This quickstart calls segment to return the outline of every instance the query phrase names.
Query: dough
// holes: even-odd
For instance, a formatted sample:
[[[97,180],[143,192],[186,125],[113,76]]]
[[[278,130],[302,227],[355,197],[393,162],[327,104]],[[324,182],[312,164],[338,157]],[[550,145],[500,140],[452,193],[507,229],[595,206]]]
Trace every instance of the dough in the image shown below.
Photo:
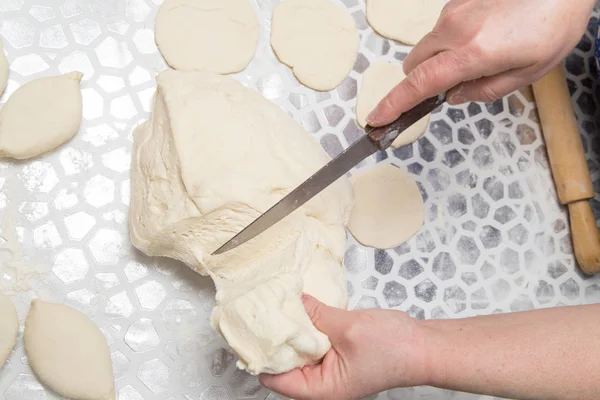
[[[364,73],[361,87],[357,97],[356,113],[357,117],[357,123],[364,128],[367,124],[366,120],[368,115],[393,88],[406,77],[400,65],[387,62],[377,62],[369,67]],[[400,134],[392,144],[392,147],[397,148],[407,145],[419,139],[425,133],[431,116],[427,115]]]
[[[7,86],[8,78],[9,67],[7,59],[4,53],[3,48],[2,42],[0,39],[0,96],[2,95],[5,90]]]
[[[165,0],[159,10],[156,18],[155,37],[159,50],[172,67],[179,70],[198,70],[203,69],[223,74],[238,72],[244,69],[253,58],[257,48],[259,35],[258,22],[253,8],[248,0]]]
[[[61,76],[43,78],[27,83],[14,92],[0,112],[0,157],[10,157],[16,159],[25,159],[34,157],[49,151],[62,144],[73,137],[79,129],[82,116],[82,98],[79,84],[83,76],[82,72],[72,72]]]
[[[364,245],[380,249],[387,249],[396,247],[403,243],[415,234],[423,224],[424,218],[424,210],[423,201],[418,186],[407,173],[390,164],[380,164],[375,167],[363,173],[352,178],[355,192],[355,205],[349,221],[348,228],[357,241]]]
[[[427,34],[432,31],[445,5],[446,0],[366,0],[366,14],[367,20],[374,30],[385,37],[399,41],[408,45],[415,45]]]
[[[1,293],[0,294],[0,368],[1,368],[10,355],[15,344],[16,344],[19,324],[15,308],[9,298]]]
[[[348,180],[344,177],[285,219],[246,244],[218,256],[210,254],[327,162],[329,157],[316,141],[276,105],[231,78],[204,71],[182,72],[169,70],[159,74],[152,119],[135,130],[132,157],[130,232],[132,243],[149,256],[164,256],[180,260],[199,273],[214,278],[217,289],[217,305],[212,314],[212,324],[241,358],[237,365],[251,373],[280,373],[319,360],[331,346],[327,337],[315,329],[301,304],[301,291],[306,292],[332,306],[347,307],[346,283],[341,265],[345,247],[345,227],[352,205],[352,190]]]
[[[292,68],[295,75],[301,83],[316,90],[327,91],[335,88],[344,80],[353,67],[357,57],[359,44],[359,36],[353,19],[345,9],[333,3],[329,0],[285,0],[274,7],[272,21],[271,44],[278,58],[284,63]]]
[[[81,312],[64,305],[33,300],[25,322],[24,346],[31,368],[42,383],[60,395],[79,400],[114,400],[114,385],[112,365],[108,346],[102,332]]]

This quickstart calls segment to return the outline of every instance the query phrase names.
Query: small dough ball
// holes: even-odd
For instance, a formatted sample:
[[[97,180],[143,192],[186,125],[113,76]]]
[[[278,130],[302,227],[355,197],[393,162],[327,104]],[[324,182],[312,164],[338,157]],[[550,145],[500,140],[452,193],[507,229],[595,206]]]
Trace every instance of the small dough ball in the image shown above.
[[[366,9],[366,16],[369,23],[376,32],[385,37],[396,40],[409,45],[415,45],[427,34],[432,31],[445,5],[446,0],[367,0]]]
[[[82,97],[79,85],[83,76],[82,72],[72,72],[65,75],[38,79],[24,85],[14,92],[0,112],[0,158],[7,157],[18,159],[28,159],[52,150],[72,138],[79,129],[82,117]]]
[[[399,83],[406,77],[400,65],[387,62],[377,62],[369,67],[364,73],[361,87],[357,97],[356,113],[357,117],[357,123],[364,128],[367,124],[366,120],[370,112],[374,110],[381,100]],[[407,145],[419,139],[425,133],[431,116],[427,115],[400,134],[392,144],[392,147],[397,148]]]
[[[0,294],[0,369],[9,356],[15,344],[16,344],[19,324],[15,308],[9,298],[1,293]]]
[[[305,85],[316,90],[323,91],[331,90],[338,86],[346,77],[353,67],[357,57],[359,44],[359,36],[353,19],[346,10],[328,0],[286,0],[274,7],[272,21],[271,44],[278,58],[285,64],[291,67],[298,80]]]
[[[222,74],[234,73],[243,70],[253,58],[257,49],[259,34],[258,21],[254,10],[249,0],[165,0],[157,13],[155,28],[155,38],[159,49],[169,65],[175,69],[186,71],[202,69]]]
[[[8,78],[9,67],[7,59],[4,53],[3,48],[2,41],[0,41],[0,96],[2,95],[5,90],[7,86]]]
[[[414,180],[405,172],[391,164],[381,164],[352,178],[355,194],[355,205],[348,224],[348,228],[357,241],[364,245],[380,249],[387,249],[396,247],[403,243],[415,234],[423,224],[424,218],[424,207],[422,197],[418,187]]]
[[[64,305],[34,300],[25,322],[24,339],[24,346],[31,368],[42,383],[60,395],[79,400],[114,400],[114,383],[112,365],[108,346],[102,332],[83,313]]]

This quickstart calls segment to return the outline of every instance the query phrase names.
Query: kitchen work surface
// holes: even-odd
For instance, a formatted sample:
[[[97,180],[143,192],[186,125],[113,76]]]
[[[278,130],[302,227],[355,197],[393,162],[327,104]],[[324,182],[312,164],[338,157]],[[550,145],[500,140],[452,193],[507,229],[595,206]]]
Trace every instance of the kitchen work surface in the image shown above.
[[[159,0],[0,0],[0,31],[11,68],[9,85],[2,102],[20,85],[32,79],[77,70],[83,72],[83,127],[74,139],[49,154],[27,162],[0,161],[0,215],[3,235],[12,245],[21,240],[22,254],[0,251],[0,285],[15,303],[22,323],[32,298],[64,303],[84,312],[99,326],[110,344],[118,400],[167,400],[281,399],[260,387],[256,378],[235,369],[235,358],[208,324],[215,293],[212,283],[175,261],[145,257],[130,246],[127,225],[131,136],[134,127],[149,116],[156,74],[166,67],[155,46],[153,26]],[[414,175],[425,199],[426,224],[409,242],[391,251],[367,250],[349,237],[344,263],[349,284],[351,308],[385,307],[403,310],[418,318],[455,318],[537,308],[600,302],[600,278],[583,276],[575,266],[567,218],[556,197],[530,91],[524,90],[496,103],[444,108],[433,114],[427,135],[411,146],[377,155],[361,164],[361,169],[377,161],[397,165]],[[361,134],[353,119],[356,93],[364,70],[376,60],[400,62],[409,49],[377,36],[365,21],[363,1],[343,0],[361,32],[360,53],[353,71],[340,87],[328,93],[317,93],[299,84],[288,67],[277,60],[269,45],[270,16],[275,0],[253,1],[261,25],[259,50],[247,70],[234,76],[286,110],[334,156]],[[597,136],[598,99],[593,43],[597,25],[594,17],[584,38],[567,61],[569,82],[595,187],[600,192],[600,140]],[[0,372],[0,399],[15,400],[60,398],[37,383],[25,357],[21,333],[15,351]],[[426,388],[399,389],[371,397],[381,399],[490,399],[480,396]],[[596,217],[600,219],[600,196],[591,201]]]

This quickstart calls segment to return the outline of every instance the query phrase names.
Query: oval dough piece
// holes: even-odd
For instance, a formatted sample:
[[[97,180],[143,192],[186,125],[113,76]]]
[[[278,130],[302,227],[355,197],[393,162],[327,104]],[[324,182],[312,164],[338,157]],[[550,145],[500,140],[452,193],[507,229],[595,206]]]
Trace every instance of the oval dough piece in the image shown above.
[[[31,367],[41,382],[60,395],[70,398],[84,400],[114,400],[114,388],[112,364],[107,343],[101,331],[83,313],[64,305],[34,300],[25,322],[24,339],[24,346]]]
[[[271,44],[278,58],[285,64],[291,67],[298,80],[305,85],[316,90],[327,91],[337,87],[346,77],[353,67],[358,53],[359,41],[358,33],[353,19],[346,10],[328,0],[286,0],[274,7],[272,21]]]
[[[25,159],[34,157],[49,151],[57,147],[73,137],[77,132],[81,123],[82,115],[82,98],[79,85],[83,74],[79,72],[72,72],[65,75],[38,79],[24,85],[14,92],[0,112],[0,158],[7,157],[18,159]]]
[[[2,95],[5,90],[7,86],[8,78],[9,67],[7,59],[4,53],[3,48],[2,41],[0,41],[0,96]]]
[[[415,45],[427,34],[432,31],[437,21],[446,2],[445,0],[367,0],[366,9],[366,16],[369,23],[376,32],[385,37],[396,40],[409,45]]]
[[[159,49],[169,65],[178,70],[199,70],[203,69],[222,74],[234,73],[243,70],[253,58],[257,48],[259,33],[257,17],[253,8],[248,0],[165,0],[157,13],[155,29],[155,38]]]
[[[403,243],[415,234],[423,224],[424,218],[424,209],[422,197],[418,187],[414,180],[405,172],[390,164],[380,164],[374,168],[352,178],[355,192],[355,205],[348,224],[348,228],[357,241],[364,245],[380,249],[387,249],[396,247]]]
[[[367,124],[366,120],[368,115],[391,90],[406,77],[401,66],[399,65],[387,62],[377,62],[369,67],[364,73],[361,87],[357,97],[356,113],[357,117],[357,123],[364,128]],[[431,116],[427,115],[407,129],[392,143],[392,147],[398,148],[411,143],[419,139],[425,133]]]
[[[15,308],[9,298],[1,293],[0,294],[0,369],[9,356],[15,344],[16,344],[19,324]]]

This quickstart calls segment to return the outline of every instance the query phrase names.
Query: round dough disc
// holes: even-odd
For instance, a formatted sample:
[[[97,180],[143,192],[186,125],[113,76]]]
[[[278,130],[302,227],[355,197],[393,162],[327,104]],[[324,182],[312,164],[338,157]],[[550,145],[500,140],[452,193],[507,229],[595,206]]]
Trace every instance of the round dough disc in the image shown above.
[[[203,69],[222,74],[234,73],[243,70],[253,58],[257,48],[259,35],[258,22],[254,9],[248,0],[165,0],[158,12],[155,25],[155,38],[159,49],[169,65],[175,69],[187,71]]]
[[[49,151],[62,144],[73,137],[79,129],[82,117],[82,97],[79,85],[83,75],[81,72],[72,72],[66,75],[37,79],[22,86],[11,95],[5,105],[0,111],[0,157],[9,157],[17,159],[25,159],[34,157]]]
[[[377,62],[369,67],[364,73],[360,90],[357,97],[356,113],[357,117],[357,123],[364,128],[367,124],[367,116],[392,89],[406,77],[400,65],[387,62]],[[392,147],[398,148],[411,143],[419,139],[425,133],[431,116],[427,115],[400,134],[392,144]]]
[[[364,245],[380,249],[387,249],[396,247],[403,243],[415,234],[423,224],[424,218],[424,209],[422,197],[418,187],[414,180],[405,172],[390,164],[380,164],[374,168],[352,178],[355,194],[355,205],[348,224],[348,228],[357,241]]]
[[[427,34],[432,31],[437,21],[446,2],[445,0],[367,0],[366,9],[366,16],[369,23],[379,34],[387,38],[393,39],[409,45],[415,45]]]
[[[0,369],[9,356],[15,344],[16,344],[19,324],[15,308],[10,299],[1,293],[0,294]]]
[[[346,77],[353,67],[358,53],[359,41],[358,33],[353,19],[346,10],[328,0],[286,0],[274,7],[272,21],[271,44],[278,58],[285,64],[291,67],[298,80],[305,85],[316,90],[323,91],[331,90],[338,86]]]
[[[3,46],[1,40],[0,42],[0,96],[2,95],[5,90],[7,86],[8,79],[8,75],[9,67],[8,62],[3,50]]]
[[[25,322],[24,339],[24,346],[31,368],[43,384],[59,394],[68,398],[87,400],[114,400],[114,383],[112,365],[108,346],[102,332],[83,313],[64,305],[34,300]]]

